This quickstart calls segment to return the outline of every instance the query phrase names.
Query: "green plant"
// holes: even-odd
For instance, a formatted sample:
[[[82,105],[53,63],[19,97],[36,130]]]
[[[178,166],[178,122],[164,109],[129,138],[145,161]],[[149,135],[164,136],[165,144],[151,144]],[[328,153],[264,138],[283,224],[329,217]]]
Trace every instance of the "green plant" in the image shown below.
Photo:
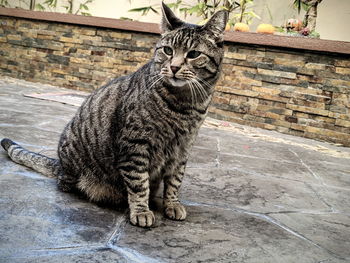
[[[254,18],[256,18],[260,19],[260,18],[254,11],[250,10],[248,10],[252,8],[254,0],[241,0],[240,3],[240,9],[238,14],[234,14],[232,19],[230,19],[231,23],[233,24],[239,22],[245,22],[246,24],[250,24]]]
[[[230,15],[230,20],[229,18],[228,24],[233,25],[238,22],[244,22],[248,24],[255,18],[260,18],[251,9],[253,5],[254,0],[242,0],[238,1],[232,0],[197,0],[197,2],[193,4],[190,4],[182,0],[177,0],[174,2],[166,4],[174,10],[178,10],[183,13],[185,17],[188,15],[194,15],[201,18],[200,24],[205,23],[216,11],[224,9],[228,11]],[[139,12],[143,15],[147,15],[150,11],[159,14],[160,5],[151,5],[142,7],[130,9],[129,12]]]
[[[11,1],[5,0],[0,0],[0,7],[20,8],[28,9],[33,10],[34,10],[35,0],[28,0],[30,1],[24,0],[20,0],[18,1],[18,5],[14,5]],[[22,6],[24,5],[25,7]]]
[[[20,5],[16,5],[10,4],[9,0],[0,0],[0,7],[20,8],[32,10],[45,11],[49,10],[50,11],[56,11],[57,7],[58,7],[57,0],[44,0],[46,1],[40,3],[36,3],[36,0],[19,0],[18,3]],[[92,3],[95,0],[87,0],[83,3],[79,3],[78,7],[75,7],[75,1],[73,0],[66,0],[62,2],[62,7],[65,8],[67,13],[74,14],[79,14],[87,16],[91,16],[92,15],[88,12],[89,10],[88,4]]]
[[[318,5],[324,0],[293,0],[293,4],[298,10],[298,12],[299,14],[302,8],[306,11],[303,23],[305,28],[306,27],[308,28],[312,31],[314,31],[316,27],[317,11]]]

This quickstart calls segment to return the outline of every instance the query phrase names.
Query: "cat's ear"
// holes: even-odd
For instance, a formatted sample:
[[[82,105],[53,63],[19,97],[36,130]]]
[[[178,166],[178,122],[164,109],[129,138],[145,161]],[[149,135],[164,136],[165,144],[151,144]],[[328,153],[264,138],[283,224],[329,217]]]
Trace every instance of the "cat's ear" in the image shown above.
[[[175,16],[175,15],[169,7],[162,2],[162,18],[160,26],[162,34],[180,27],[184,25],[184,22]]]
[[[215,41],[222,41],[223,39],[224,33],[228,18],[228,12],[224,10],[222,10],[217,12],[216,12],[203,27],[206,30],[212,33],[214,36]]]

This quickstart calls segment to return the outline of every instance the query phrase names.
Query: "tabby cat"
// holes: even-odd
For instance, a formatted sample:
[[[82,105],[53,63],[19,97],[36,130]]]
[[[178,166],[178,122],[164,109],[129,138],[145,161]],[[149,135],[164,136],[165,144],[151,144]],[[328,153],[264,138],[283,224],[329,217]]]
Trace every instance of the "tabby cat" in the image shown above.
[[[31,168],[43,174],[56,177],[59,189],[66,192],[77,192],[82,193],[93,202],[112,202],[116,208],[124,202],[128,203],[130,211],[130,222],[135,226],[150,227],[155,221],[154,213],[149,209],[149,200],[157,190],[163,179],[164,185],[164,208],[165,216],[174,220],[183,220],[187,217],[185,207],[179,202],[178,195],[190,149],[196,137],[198,130],[204,119],[213,94],[214,84],[218,81],[223,55],[223,35],[228,15],[226,11],[218,11],[203,27],[183,22],[174,15],[170,8],[162,4],[161,38],[156,45],[154,57],[145,65],[133,74],[115,79],[108,84],[94,91],[83,103],[73,118],[67,125],[61,135],[58,147],[58,159],[53,159],[27,150],[8,139],[2,139],[1,144],[13,161]]]

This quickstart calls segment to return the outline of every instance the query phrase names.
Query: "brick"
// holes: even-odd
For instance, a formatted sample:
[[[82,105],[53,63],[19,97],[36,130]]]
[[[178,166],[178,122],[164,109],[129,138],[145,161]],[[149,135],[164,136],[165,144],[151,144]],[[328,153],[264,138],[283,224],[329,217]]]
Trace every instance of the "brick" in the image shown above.
[[[265,93],[269,95],[276,95],[280,94],[281,91],[277,89],[262,87],[258,87],[254,86],[253,85],[252,90],[258,92],[259,94],[264,93]]]
[[[291,123],[291,127],[290,128],[294,130],[301,131],[305,131],[307,126],[294,123]]]
[[[93,64],[94,64],[96,68],[114,68],[114,63],[104,61],[102,62],[95,62],[94,60]]]
[[[40,39],[49,40],[53,40],[55,37],[51,35],[40,35],[42,34],[36,36],[38,37],[36,38]]]
[[[348,68],[336,67],[336,68],[335,72],[339,74],[350,75],[350,67]]]
[[[79,35],[79,39],[83,40],[84,41],[86,40],[91,41],[96,43],[97,42],[102,42],[102,38],[101,36],[97,36],[83,35]]]
[[[57,32],[49,30],[41,29],[40,30],[36,30],[37,35],[44,35],[57,36]]]
[[[277,65],[281,65],[294,67],[301,68],[305,65],[305,62],[303,61],[293,60],[281,58],[275,58],[274,61]]]
[[[259,104],[257,107],[257,110],[265,112],[270,112],[279,115],[292,115],[293,111],[285,108],[280,108],[273,106]]]
[[[264,75],[278,77],[292,79],[296,79],[296,73],[287,72],[274,70],[269,70],[258,68],[258,73]]]
[[[338,105],[331,105],[329,109],[330,111],[342,114],[346,114],[350,111],[349,110],[347,107]]]
[[[10,40],[14,40],[21,41],[22,40],[22,36],[20,35],[7,35],[7,39]]]
[[[289,104],[293,104],[303,106],[309,107],[311,108],[326,109],[326,104],[324,103],[311,101],[307,99],[290,98],[290,100],[288,102]]]
[[[345,67],[350,68],[350,60],[348,60],[336,59],[334,65],[338,67]]]
[[[239,95],[250,97],[254,97],[258,96],[259,93],[254,91],[248,90],[244,90],[236,89],[229,87],[217,87],[217,90],[222,92],[234,94]]]
[[[64,42],[71,43],[75,43],[82,44],[83,42],[83,40],[75,38],[64,37],[60,37],[59,40],[59,41]]]
[[[72,33],[77,34],[92,36],[96,35],[96,29],[88,29],[84,28],[80,28],[78,29],[74,29],[73,28]]]
[[[305,66],[306,69],[322,70],[324,70],[326,66],[326,65],[318,63],[306,63]]]
[[[285,116],[285,121],[292,123],[298,123],[298,118],[293,116]]]
[[[75,53],[84,55],[88,56],[91,55],[91,51],[87,49],[83,49],[79,48],[72,50],[72,48],[70,48],[70,51],[75,51],[73,52],[68,52],[71,53]]]
[[[225,117],[231,120],[236,119],[241,119],[243,116],[243,114],[237,113],[232,112],[219,109],[215,108],[211,106],[210,108],[209,106],[209,112],[213,113],[217,115]]]
[[[280,115],[270,112],[268,112],[256,110],[257,111],[253,111],[249,113],[266,118],[274,119],[279,120],[283,119],[284,118]]]
[[[327,137],[331,137],[336,138],[342,141],[345,141],[350,142],[350,134],[343,133],[331,130],[316,127],[308,126],[305,129],[306,132],[315,134],[319,135],[323,135]]]
[[[70,60],[71,62],[79,64],[92,64],[92,61],[87,58],[81,58],[75,57],[71,57]]]
[[[350,128],[350,121],[349,121],[338,119],[335,120],[335,125],[344,127],[349,128]]]
[[[292,54],[288,53],[273,51],[266,51],[265,53],[265,57],[268,58],[277,59],[275,58],[283,59],[287,59],[293,61],[305,61],[305,55]]]
[[[327,115],[331,118],[334,118],[339,119],[346,120],[350,121],[350,115],[348,114],[342,114],[334,112],[329,112],[329,115]]]
[[[259,93],[258,98],[271,101],[287,103],[289,100],[288,98],[280,97],[282,96],[277,96],[261,93]]]
[[[132,34],[128,33],[115,32],[104,30],[97,30],[96,35],[101,36],[108,36],[113,38],[122,39],[132,39]]]
[[[80,79],[74,76],[66,75],[65,78],[66,79],[69,81],[79,81]]]
[[[220,96],[219,94],[215,93],[212,101],[214,102],[212,103],[218,103],[229,104],[230,102],[230,98],[224,97],[226,96]]]
[[[338,87],[340,86],[342,87],[346,87],[350,89],[350,81],[343,80],[339,79],[327,79],[325,82],[326,86],[327,85]]]
[[[315,114],[324,116],[328,116],[329,112],[328,110],[314,108],[303,106],[295,105],[291,104],[287,104],[286,107],[286,108],[290,109],[294,111],[304,112],[307,113]]]
[[[244,60],[248,59],[247,58],[247,55],[245,54],[237,53],[233,53],[229,52],[231,53],[227,53],[226,52],[225,57],[233,59]]]
[[[47,58],[49,63],[55,63],[64,65],[68,65],[69,63],[69,57],[64,56],[60,56],[52,54],[47,54]]]
[[[57,68],[53,68],[52,71],[54,73],[56,73],[64,75],[68,74],[69,73],[65,70]]]

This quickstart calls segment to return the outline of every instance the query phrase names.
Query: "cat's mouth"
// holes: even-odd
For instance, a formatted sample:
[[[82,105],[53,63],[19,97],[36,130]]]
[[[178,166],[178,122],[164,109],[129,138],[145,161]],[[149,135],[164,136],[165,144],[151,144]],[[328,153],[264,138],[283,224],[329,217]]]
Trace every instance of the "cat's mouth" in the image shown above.
[[[187,85],[189,83],[186,80],[177,78],[174,76],[175,77],[167,78],[167,79],[170,85],[174,87],[183,87]]]

